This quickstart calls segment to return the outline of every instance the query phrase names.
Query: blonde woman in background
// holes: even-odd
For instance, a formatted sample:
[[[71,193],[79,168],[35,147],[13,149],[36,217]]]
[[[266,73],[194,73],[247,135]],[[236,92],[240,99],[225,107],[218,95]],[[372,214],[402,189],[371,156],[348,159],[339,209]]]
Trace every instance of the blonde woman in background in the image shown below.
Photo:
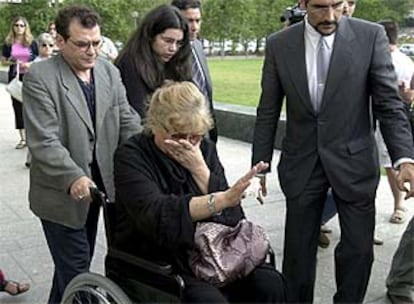
[[[9,66],[8,81],[9,82],[17,75],[17,66],[19,66],[19,78],[22,79],[31,63],[38,55],[38,48],[36,43],[33,39],[29,25],[25,17],[19,16],[13,19],[10,26],[10,30],[5,40],[5,44],[3,46],[2,51],[1,64]],[[20,140],[16,146],[16,149],[21,149],[26,147],[26,139],[22,111],[22,103],[14,98],[12,96],[12,100],[15,117],[15,127],[19,132]]]

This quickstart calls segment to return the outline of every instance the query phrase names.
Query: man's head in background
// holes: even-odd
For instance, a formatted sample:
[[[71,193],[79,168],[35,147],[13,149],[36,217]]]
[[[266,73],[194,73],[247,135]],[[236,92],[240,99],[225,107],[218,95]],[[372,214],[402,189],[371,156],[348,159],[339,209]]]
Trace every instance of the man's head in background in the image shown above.
[[[379,21],[378,23],[384,26],[389,42],[390,45],[397,45],[398,35],[399,30],[398,23],[394,21],[390,20],[382,20],[384,21]]]
[[[183,15],[187,19],[189,26],[190,36],[190,40],[193,41],[197,39],[199,35],[202,20],[201,19],[201,4],[200,0],[173,0],[171,4],[179,9]]]
[[[343,15],[348,17],[352,17],[354,13],[356,6],[356,0],[345,0],[344,3],[343,11]]]

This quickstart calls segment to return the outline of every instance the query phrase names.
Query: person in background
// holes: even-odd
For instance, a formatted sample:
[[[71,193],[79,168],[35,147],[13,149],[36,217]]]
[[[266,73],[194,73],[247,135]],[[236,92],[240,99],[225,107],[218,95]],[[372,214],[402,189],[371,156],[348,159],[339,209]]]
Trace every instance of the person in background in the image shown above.
[[[177,7],[182,13],[188,22],[189,26],[191,46],[192,46],[192,73],[193,81],[205,96],[214,121],[214,127],[209,131],[208,136],[213,142],[217,142],[218,134],[213,103],[213,94],[212,83],[206,57],[204,52],[202,43],[199,39],[202,21],[201,0],[173,0],[171,4]]]
[[[357,0],[344,0],[343,13],[344,16],[352,17],[355,11],[356,5]]]
[[[129,106],[119,73],[114,65],[98,56],[101,44],[100,17],[94,10],[83,6],[67,6],[59,11],[56,19],[57,37],[56,41],[60,49],[59,55],[33,64],[25,76],[23,84],[24,108],[24,118],[27,125],[28,144],[32,157],[30,168],[29,200],[31,210],[40,220],[54,265],[53,280],[48,303],[60,303],[64,291],[67,285],[76,275],[88,271],[94,252],[100,204],[92,200],[90,188],[96,187],[105,193],[110,201],[114,201],[113,170],[113,156],[116,148],[132,135],[141,131],[140,119],[136,112]]]
[[[402,236],[397,249],[393,257],[390,270],[386,280],[387,295],[393,304],[414,304],[414,215],[408,224],[406,229]],[[393,21],[379,22],[384,25],[390,42],[390,49],[394,64],[396,68],[397,75],[399,75],[400,82],[399,84],[401,96],[406,102],[410,109],[410,118],[412,130],[414,130],[414,115],[413,111],[414,95],[414,69],[413,62],[408,57],[401,53],[397,47],[396,43],[398,35],[398,25]],[[411,81],[409,81],[411,72]]]
[[[26,292],[30,289],[30,285],[27,283],[20,283],[16,281],[8,280],[6,278],[4,273],[0,268],[0,292],[5,292],[12,296],[20,295],[21,294]]]
[[[116,194],[116,218],[114,227],[113,242],[114,247],[130,254],[153,261],[165,261],[172,265],[175,272],[183,278],[185,285],[181,299],[183,303],[285,303],[285,286],[282,276],[270,265],[264,262],[256,267],[250,274],[220,288],[196,277],[189,265],[191,251],[194,246],[195,227],[197,222],[214,222],[233,227],[241,220],[245,218],[241,204],[241,200],[254,175],[268,167],[265,163],[259,162],[232,186],[228,186],[222,165],[218,157],[215,144],[204,136],[212,126],[213,120],[204,96],[192,82],[170,82],[155,91],[150,103],[144,132],[130,138],[127,143],[118,149],[115,155],[114,173]],[[139,296],[125,288],[133,300]],[[111,266],[116,273],[118,268],[115,259]],[[127,280],[125,287],[134,286],[134,281]],[[128,277],[134,276],[130,271]]]
[[[393,65],[397,75],[397,79],[400,90],[400,95],[403,97],[410,98],[405,96],[404,95],[406,90],[410,91],[411,80],[414,73],[414,63],[409,57],[400,51],[397,45],[398,37],[398,25],[396,22],[388,20],[389,21],[380,21],[379,24],[383,25],[386,31],[389,43],[389,49],[391,54]],[[385,169],[389,185],[393,195],[394,201],[393,212],[389,220],[390,223],[399,224],[404,223],[406,219],[406,213],[407,209],[404,207],[403,198],[403,193],[399,190],[397,180],[398,172],[392,167],[390,157],[378,127],[376,131],[380,162]],[[407,110],[410,108],[411,100],[406,98]]]
[[[170,5],[161,5],[148,13],[144,18],[138,29],[134,32],[116,60],[115,63],[119,68],[123,82],[126,88],[128,99],[132,107],[139,113],[142,118],[145,118],[148,104],[152,93],[158,88],[167,80],[173,80],[178,81],[191,80],[192,76],[191,71],[191,47],[189,37],[188,23],[177,8]]]
[[[102,43],[99,55],[100,55],[104,58],[112,62],[114,62],[118,55],[118,51],[115,45],[110,38],[106,37],[107,36],[102,36]]]
[[[387,295],[393,304],[414,304],[414,228],[414,215],[408,224],[407,228],[403,234],[393,258],[390,270],[386,280]]]
[[[17,68],[19,68],[19,78],[22,80],[30,64],[38,55],[38,47],[32,36],[27,19],[21,16],[17,16],[12,20],[9,31],[2,49],[1,64],[9,66],[8,77],[8,83],[17,75]],[[12,97],[11,96],[15,119],[15,127],[19,133],[20,139],[15,149],[22,149],[26,147],[26,137],[22,110],[23,112],[23,106],[21,102]]]
[[[53,50],[52,55],[56,55],[59,51],[59,48],[56,43],[56,37],[57,35],[55,22],[50,22],[47,27],[47,28],[46,32],[50,34],[52,37],[54,41],[54,46]]]
[[[394,166],[399,169],[398,184],[400,189],[407,192],[406,198],[414,197],[414,147],[411,130],[404,103],[400,98],[395,74],[384,29],[379,25],[360,19],[343,17],[343,0],[305,0],[307,14],[304,21],[269,36],[267,40],[262,79],[262,93],[258,107],[253,143],[252,165],[259,160],[271,163],[275,137],[282,107],[286,108],[286,131],[278,167],[278,174],[281,187],[286,197],[286,221],[284,242],[283,272],[288,286],[288,301],[295,303],[308,303],[313,301],[316,272],[316,258],[322,213],[328,190],[332,189],[333,197],[337,205],[341,231],[341,238],[335,250],[335,274],[337,290],[333,297],[334,303],[363,303],[374,259],[373,246],[375,222],[375,198],[380,174],[374,135],[373,114],[380,121],[381,129]],[[261,176],[262,185],[266,183],[266,176]],[[410,187],[403,186],[406,181]]]
[[[55,39],[48,33],[44,33],[40,34],[37,40],[38,45],[39,49],[39,54],[33,61],[33,63],[48,59],[52,56],[54,47],[55,45]],[[28,169],[30,167],[31,159],[31,155],[30,150],[28,150],[25,165]]]

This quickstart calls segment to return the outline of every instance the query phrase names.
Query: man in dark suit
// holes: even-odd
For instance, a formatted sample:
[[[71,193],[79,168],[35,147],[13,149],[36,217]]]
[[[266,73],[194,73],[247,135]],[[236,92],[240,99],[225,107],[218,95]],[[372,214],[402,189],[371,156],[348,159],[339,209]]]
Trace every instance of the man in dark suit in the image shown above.
[[[105,59],[97,58],[102,39],[100,32],[100,19],[96,12],[86,7],[71,6],[61,10],[56,20],[57,38],[60,53],[52,58],[32,65],[24,79],[23,96],[25,101],[24,110],[24,118],[27,125],[27,135],[28,145],[33,157],[30,169],[30,180],[29,199],[31,209],[40,219],[55,266],[52,288],[48,303],[60,303],[65,288],[71,279],[80,273],[88,271],[93,254],[99,214],[99,203],[92,200],[89,188],[96,186],[107,194],[109,200],[114,201],[113,156],[117,147],[130,136],[141,130],[139,115],[129,105],[118,70]]]
[[[208,67],[206,58],[201,41],[198,39],[201,26],[201,2],[198,0],[173,0],[171,4],[180,9],[183,15],[187,20],[189,24],[190,38],[192,46],[193,66],[193,80],[200,90],[206,97],[209,103],[209,107],[214,121],[214,128],[209,131],[209,138],[216,143],[218,134],[214,112],[213,101],[212,83]]]
[[[343,0],[306,0],[307,15],[304,21],[272,35],[268,38],[262,78],[262,92],[258,109],[254,136],[252,161],[271,161],[276,130],[284,98],[286,97],[286,134],[278,167],[279,180],[287,202],[283,270],[287,280],[290,302],[312,302],[316,268],[316,257],[322,210],[327,191],[331,187],[338,210],[341,228],[341,238],[335,252],[337,292],[334,296],[334,302],[361,303],[364,298],[370,275],[373,258],[373,243],[375,219],[375,194],[379,179],[378,158],[372,122],[372,112],[380,121],[383,135],[395,167],[400,169],[398,180],[400,189],[404,189],[404,181],[411,184],[406,197],[412,197],[414,193],[414,151],[409,123],[406,116],[403,102],[398,95],[397,83],[384,30],[378,25],[354,18],[342,18]],[[261,182],[265,186],[265,176]]]

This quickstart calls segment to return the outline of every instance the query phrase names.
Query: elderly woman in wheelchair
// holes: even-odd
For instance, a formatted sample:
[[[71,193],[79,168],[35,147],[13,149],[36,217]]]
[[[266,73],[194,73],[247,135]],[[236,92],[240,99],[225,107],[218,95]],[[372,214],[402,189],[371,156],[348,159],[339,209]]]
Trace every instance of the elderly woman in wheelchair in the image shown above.
[[[115,158],[115,173],[116,202],[112,228],[112,247],[131,256],[160,265],[160,273],[164,272],[163,267],[176,274],[175,279],[181,287],[178,296],[180,301],[186,303],[233,303],[237,302],[262,303],[280,303],[285,301],[285,286],[282,276],[264,260],[245,275],[229,282],[217,285],[197,276],[190,262],[195,245],[195,236],[197,223],[212,222],[234,227],[245,218],[240,201],[255,174],[267,168],[267,164],[262,162],[256,165],[232,186],[228,186],[215,146],[211,141],[203,137],[212,126],[212,120],[204,98],[196,86],[189,82],[169,82],[155,92],[150,102],[146,122],[145,131],[130,138],[128,142],[117,151]],[[106,262],[108,276],[114,280],[128,295],[134,301],[149,301],[144,297],[149,296],[151,302],[169,302],[164,296],[173,290],[163,275],[155,277],[147,268],[135,268],[120,260],[109,255]]]

